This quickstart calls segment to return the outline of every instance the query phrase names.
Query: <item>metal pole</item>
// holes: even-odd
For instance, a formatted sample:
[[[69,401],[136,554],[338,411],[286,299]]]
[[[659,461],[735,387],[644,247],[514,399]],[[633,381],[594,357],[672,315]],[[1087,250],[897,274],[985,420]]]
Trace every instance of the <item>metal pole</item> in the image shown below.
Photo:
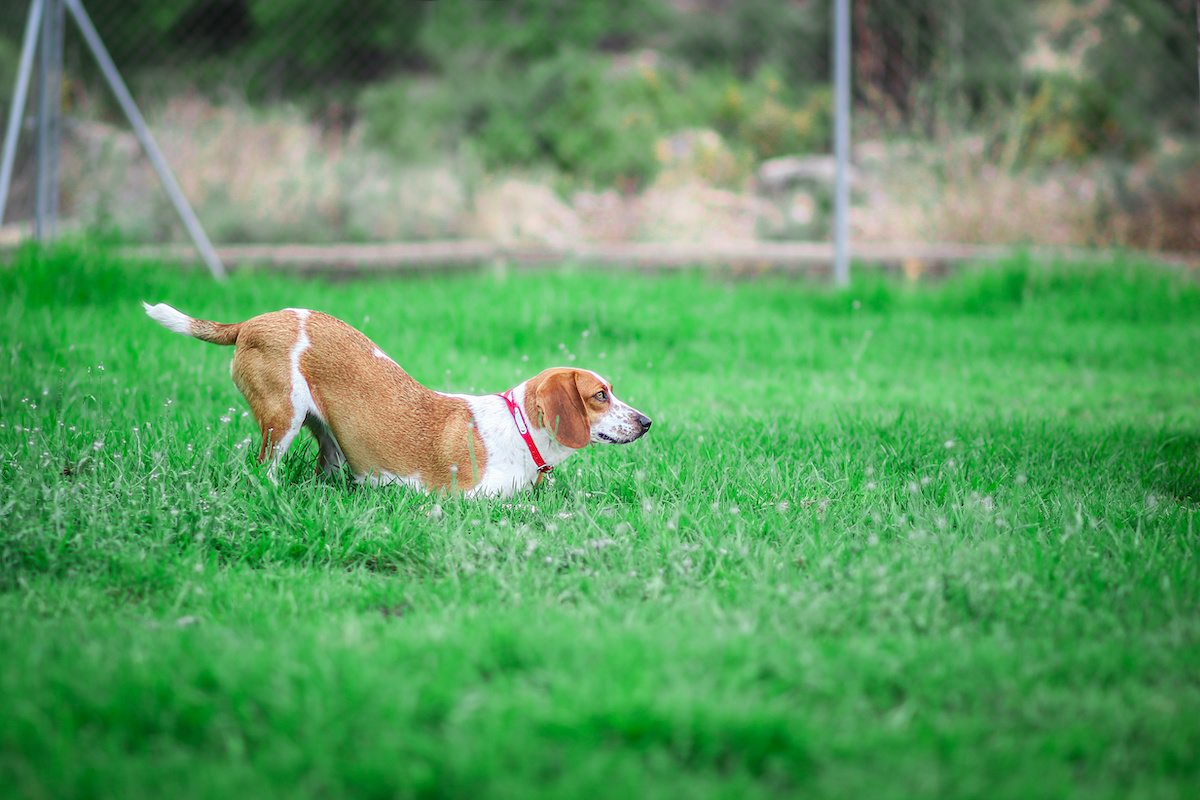
[[[22,46],[17,78],[8,119],[2,157],[0,157],[0,223],[2,223],[10,189],[13,165],[31,76],[33,59],[37,43],[37,36],[42,17],[43,0],[33,0],[31,4]]]
[[[186,198],[183,194],[165,158],[154,141],[132,97],[91,21],[79,0],[63,0],[77,23],[82,33],[157,174],[202,257],[214,277],[222,280],[225,276],[225,270]]]
[[[848,177],[850,154],[850,0],[834,0],[835,7],[833,37],[834,67],[835,121],[834,143],[836,166],[835,180],[834,249],[834,276],[836,285],[844,287],[849,285],[849,252],[848,229],[849,196]]]
[[[62,0],[47,0],[43,7],[39,68],[39,97],[37,117],[37,139],[36,156],[37,174],[35,198],[35,238],[41,241],[54,237],[57,225],[58,199],[59,121],[61,102],[61,76]]]
[[[51,176],[48,182],[49,236],[56,237],[60,208],[60,167],[61,145],[63,47],[65,27],[65,14],[62,0],[50,0],[50,6],[54,12],[46,18],[53,24],[52,42],[53,52],[51,57],[52,117],[49,163]]]

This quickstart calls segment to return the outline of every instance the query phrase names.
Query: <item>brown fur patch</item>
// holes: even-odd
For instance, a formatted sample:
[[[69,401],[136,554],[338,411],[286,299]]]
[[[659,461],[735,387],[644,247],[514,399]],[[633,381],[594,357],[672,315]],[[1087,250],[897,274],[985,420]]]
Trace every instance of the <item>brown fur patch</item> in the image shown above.
[[[356,474],[379,476],[386,472],[401,478],[416,478],[432,490],[468,490],[477,484],[486,466],[486,452],[466,401],[439,394],[421,385],[391,359],[377,356],[377,345],[348,324],[320,312],[311,312],[303,323],[311,345],[300,354],[299,367],[317,407]],[[291,390],[291,352],[299,334],[299,319],[293,310],[259,316],[242,324],[234,360],[234,380],[247,399],[265,437],[260,459],[269,458],[267,441],[273,430],[286,430],[292,419]]]

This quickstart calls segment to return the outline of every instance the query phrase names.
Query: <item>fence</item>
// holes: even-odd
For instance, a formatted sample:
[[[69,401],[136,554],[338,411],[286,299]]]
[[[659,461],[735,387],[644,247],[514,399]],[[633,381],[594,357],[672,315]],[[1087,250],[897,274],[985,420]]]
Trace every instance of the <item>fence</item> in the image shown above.
[[[85,0],[84,4],[191,204],[214,242],[243,244],[479,240],[510,249],[531,245],[557,251],[632,243],[649,248],[674,242],[724,251],[743,244],[830,241],[833,208],[832,1],[828,0],[611,0],[607,2],[395,3],[388,0]],[[1200,86],[1197,79],[1197,0],[875,0],[851,0],[853,113],[849,237],[856,246],[917,242],[1127,247],[1200,253]],[[76,26],[67,22],[57,95],[63,106],[59,193],[63,227],[114,231],[133,242],[183,241],[186,234]],[[16,157],[3,237],[18,236],[36,215],[37,152],[27,124]],[[12,101],[28,7],[19,1],[0,7],[0,102]]]

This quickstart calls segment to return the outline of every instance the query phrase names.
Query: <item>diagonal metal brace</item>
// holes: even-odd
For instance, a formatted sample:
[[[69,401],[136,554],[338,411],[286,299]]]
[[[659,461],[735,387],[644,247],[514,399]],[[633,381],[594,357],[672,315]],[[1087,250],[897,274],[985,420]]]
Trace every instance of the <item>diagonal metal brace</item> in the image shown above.
[[[66,7],[74,18],[151,163],[209,270],[218,279],[225,279],[226,273],[216,253],[177,182],[169,166],[150,133],[143,118],[94,26],[79,0],[64,0]]]

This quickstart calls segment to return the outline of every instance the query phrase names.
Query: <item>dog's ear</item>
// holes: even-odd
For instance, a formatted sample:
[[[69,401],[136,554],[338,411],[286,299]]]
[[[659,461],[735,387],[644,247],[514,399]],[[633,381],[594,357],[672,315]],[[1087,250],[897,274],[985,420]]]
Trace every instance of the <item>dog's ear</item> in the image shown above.
[[[537,390],[537,407],[540,425],[550,430],[559,443],[574,449],[580,449],[590,444],[591,434],[587,414],[576,383],[574,371],[566,370],[552,373],[539,383]]]

